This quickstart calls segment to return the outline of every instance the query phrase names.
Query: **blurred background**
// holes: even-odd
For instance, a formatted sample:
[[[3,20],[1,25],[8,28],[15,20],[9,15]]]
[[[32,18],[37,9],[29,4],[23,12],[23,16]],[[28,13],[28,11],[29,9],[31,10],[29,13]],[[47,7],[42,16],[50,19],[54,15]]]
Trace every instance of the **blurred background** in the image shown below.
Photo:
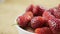
[[[0,34],[18,34],[18,31],[15,25],[13,24],[16,24],[15,20],[17,16],[17,15],[22,14],[24,13],[26,8],[31,4],[38,5],[40,5],[48,9],[52,7],[57,6],[59,3],[60,5],[60,0],[0,0]]]

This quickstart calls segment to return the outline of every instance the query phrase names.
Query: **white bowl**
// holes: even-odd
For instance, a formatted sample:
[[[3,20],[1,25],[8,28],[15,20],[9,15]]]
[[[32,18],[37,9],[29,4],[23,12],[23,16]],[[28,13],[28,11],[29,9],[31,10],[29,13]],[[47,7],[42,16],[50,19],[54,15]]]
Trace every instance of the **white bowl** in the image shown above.
[[[20,27],[18,26],[20,25],[16,25],[16,26],[18,30],[19,34],[34,34],[31,32],[29,32],[25,30]],[[17,18],[18,17],[25,13],[25,12],[21,14],[16,17],[15,22],[16,24],[17,22],[16,20]]]
[[[18,30],[19,34],[34,34],[31,32],[29,32],[23,29],[17,25],[16,26]]]

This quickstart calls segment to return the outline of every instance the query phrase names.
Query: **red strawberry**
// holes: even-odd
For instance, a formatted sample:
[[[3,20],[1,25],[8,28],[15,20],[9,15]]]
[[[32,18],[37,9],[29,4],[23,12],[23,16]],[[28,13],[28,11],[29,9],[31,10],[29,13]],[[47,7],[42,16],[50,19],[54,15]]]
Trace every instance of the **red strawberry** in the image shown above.
[[[60,20],[60,4],[59,6],[48,10],[53,14],[51,15],[53,15],[57,18],[59,18]]]
[[[43,14],[43,17],[47,20],[49,20],[55,18],[49,11],[45,11]]]
[[[26,12],[31,11],[32,12],[34,5],[32,3],[28,8],[27,6]]]
[[[50,27],[50,28],[54,34],[60,34],[60,19],[52,19],[48,21],[48,23]]]
[[[52,32],[48,27],[45,27],[41,28],[37,28],[35,31],[35,33],[40,34],[52,34]]]
[[[53,15],[55,8],[50,8],[48,11]]]
[[[33,10],[33,14],[37,16],[42,16],[43,13],[45,9],[43,9],[40,5],[39,7],[38,5],[34,7]]]
[[[31,21],[31,27],[35,29],[35,28],[42,27],[42,26],[45,22],[44,18],[40,16],[36,16],[38,17],[34,17]]]
[[[55,9],[53,14],[55,17],[60,19],[60,9],[58,8],[56,9]]]
[[[39,33],[33,33],[36,34],[41,34]]]
[[[38,6],[30,5],[27,9],[26,11],[29,12],[30,11],[36,16],[42,16],[42,15],[45,10],[45,9],[40,6],[36,5]]]
[[[18,21],[19,26],[24,27],[22,28],[26,27],[29,22],[33,17],[33,16],[32,12],[26,12],[24,15],[20,16],[17,18],[17,23]]]
[[[29,11],[30,12],[27,12],[23,15],[25,19],[26,18],[27,20],[31,20],[33,16],[33,13]]]

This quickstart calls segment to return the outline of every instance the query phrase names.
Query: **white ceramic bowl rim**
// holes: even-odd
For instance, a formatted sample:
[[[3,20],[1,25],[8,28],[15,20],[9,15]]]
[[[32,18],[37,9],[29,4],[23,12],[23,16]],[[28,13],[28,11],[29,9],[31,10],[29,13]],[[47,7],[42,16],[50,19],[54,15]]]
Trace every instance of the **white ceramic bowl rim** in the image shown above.
[[[34,34],[31,32],[27,31],[23,29],[17,25],[15,26],[20,30],[24,32]]]

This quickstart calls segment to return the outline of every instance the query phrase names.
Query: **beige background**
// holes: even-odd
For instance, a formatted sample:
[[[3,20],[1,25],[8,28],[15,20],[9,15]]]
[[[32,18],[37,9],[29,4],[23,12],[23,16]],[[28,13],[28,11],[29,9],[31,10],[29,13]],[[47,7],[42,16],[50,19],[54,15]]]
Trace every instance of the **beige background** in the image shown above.
[[[0,34],[18,34],[18,31],[15,25],[12,24],[16,24],[15,21],[16,16],[23,13],[25,10],[27,6],[31,4],[44,6],[46,8],[50,8],[56,6],[60,3],[60,0],[5,0],[4,3],[0,3]]]

